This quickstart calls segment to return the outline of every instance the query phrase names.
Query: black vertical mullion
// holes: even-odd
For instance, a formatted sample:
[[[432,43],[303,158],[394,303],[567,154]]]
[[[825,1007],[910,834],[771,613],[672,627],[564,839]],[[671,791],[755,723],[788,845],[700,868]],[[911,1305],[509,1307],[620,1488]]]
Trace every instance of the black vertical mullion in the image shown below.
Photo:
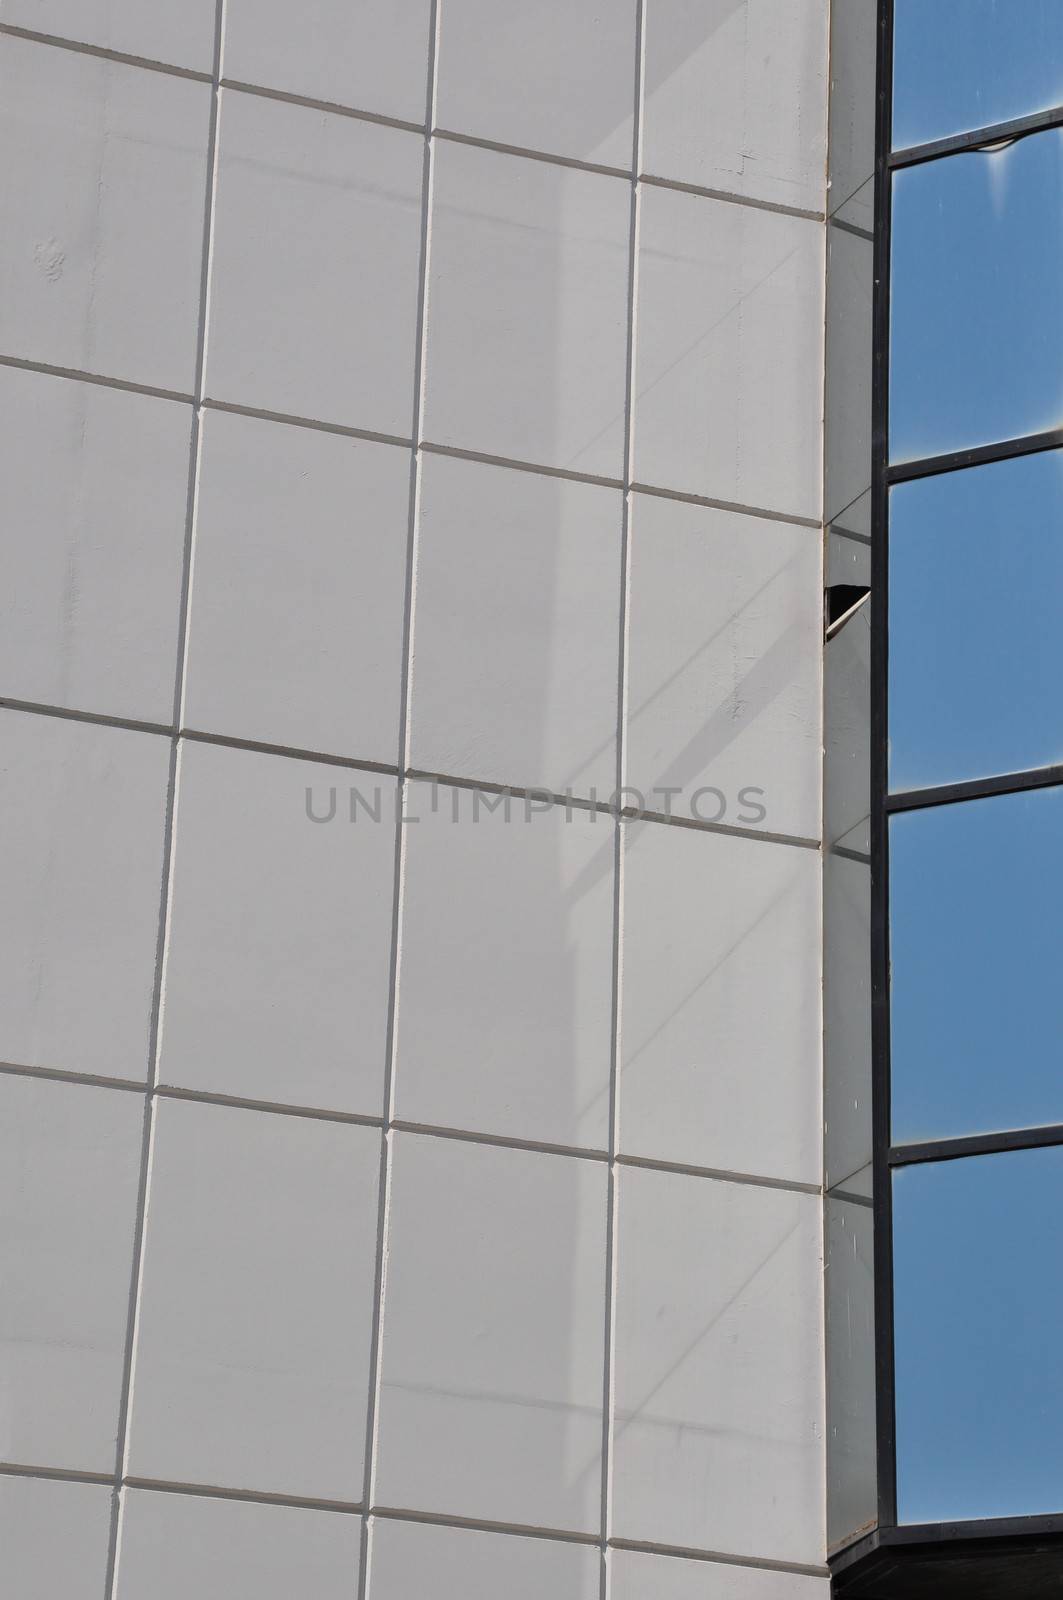
[[[875,1339],[878,1513],[880,1528],[897,1525],[894,1374],[892,1207],[890,1166],[889,889],[887,789],[888,591],[888,473],[890,257],[893,29],[893,0],[879,0],[876,138],[872,426],[872,533],[870,717],[871,885],[872,1097],[873,1113]]]

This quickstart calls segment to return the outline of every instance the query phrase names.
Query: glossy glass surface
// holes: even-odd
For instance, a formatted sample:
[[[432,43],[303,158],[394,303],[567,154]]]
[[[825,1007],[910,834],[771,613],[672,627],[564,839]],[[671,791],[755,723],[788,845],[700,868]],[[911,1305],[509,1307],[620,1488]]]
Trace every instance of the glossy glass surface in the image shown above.
[[[1063,915],[1063,789],[1050,788],[896,814],[890,824],[891,1063],[893,1139],[898,1144],[1063,1122],[1063,980],[1059,948]]]
[[[890,788],[896,792],[1063,763],[1063,451],[1054,451],[898,485],[890,493],[889,652]]]
[[[1059,1269],[1060,1214],[1063,1210],[1063,1148],[1050,1148],[971,1158],[898,1170],[894,1178],[894,1273],[898,1520],[903,1523],[1040,1515],[1063,1511],[1063,1278]]]
[[[1023,139],[997,152],[954,155],[895,173],[893,183],[890,403],[890,454],[893,461],[929,457],[1063,426],[1063,131],[1056,129]]]
[[[1058,0],[895,0],[893,148],[902,149],[1022,117],[1063,104],[1063,9]]]

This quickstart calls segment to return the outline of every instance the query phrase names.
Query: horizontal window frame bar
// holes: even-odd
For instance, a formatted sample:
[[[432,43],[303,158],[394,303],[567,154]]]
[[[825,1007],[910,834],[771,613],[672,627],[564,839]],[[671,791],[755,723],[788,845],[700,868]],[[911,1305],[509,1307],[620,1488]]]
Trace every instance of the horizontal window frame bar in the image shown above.
[[[1063,1146],[1063,1123],[1050,1126],[962,1136],[902,1145],[891,1145],[887,1159],[891,1171],[913,1166],[957,1160],[973,1157]],[[1060,1513],[1060,1525],[1063,1530],[1063,1513]]]
[[[884,802],[887,815],[931,808],[936,806],[1021,793],[1038,789],[1063,786],[1063,763],[1047,767],[1026,770],[1018,772],[887,794]]]
[[[971,1574],[949,1565],[971,1559],[989,1563],[992,1587],[983,1586],[978,1593],[1026,1594],[1028,1574],[1042,1585],[1048,1569],[1054,1579],[1063,1545],[1063,1514],[1051,1513],[1021,1517],[880,1526],[829,1558],[834,1593],[842,1600],[855,1600],[872,1595],[900,1597],[927,1595],[927,1578],[933,1573],[937,1592],[945,1600],[965,1600],[971,1589]]]
[[[1063,427],[939,455],[902,462],[891,463],[886,470],[886,484],[891,488],[899,484],[1012,459],[1017,459],[1063,447]]]
[[[969,1540],[1016,1539],[1030,1536],[1063,1535],[1063,1512],[1018,1517],[960,1520],[926,1524],[899,1524],[883,1531],[882,1543],[889,1546],[922,1544]]]
[[[1063,126],[1063,106],[1057,106],[1046,110],[891,152],[886,163],[891,172],[906,169],[938,159],[960,154],[976,153],[996,143],[1020,139]]]
[[[869,1549],[903,1549],[930,1545],[969,1542],[976,1544],[987,1541],[1016,1541],[1057,1536],[1063,1537],[1063,1513],[1045,1513],[1027,1516],[946,1521],[937,1523],[895,1524],[879,1527],[863,1535],[828,1558],[832,1572],[838,1574],[857,1564]]]

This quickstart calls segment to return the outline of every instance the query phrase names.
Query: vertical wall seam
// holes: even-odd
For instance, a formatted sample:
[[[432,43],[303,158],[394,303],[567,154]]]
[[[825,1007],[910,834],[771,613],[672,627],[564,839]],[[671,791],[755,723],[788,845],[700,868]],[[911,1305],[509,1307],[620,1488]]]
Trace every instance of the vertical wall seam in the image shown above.
[[[398,740],[392,928],[378,1198],[377,1232],[364,1459],[358,1600],[366,1600],[372,1549],[372,1521],[378,1449],[383,1323],[389,1241],[392,1168],[392,1132],[405,869],[405,831],[403,822],[409,781],[409,734],[418,531],[422,472],[420,447],[426,379],[429,264],[434,158],[434,126],[442,0],[432,0],[430,15],[422,179],[422,204],[411,438],[407,541]]]
[[[830,842],[827,837],[827,647],[825,642],[820,653],[820,732],[822,751],[820,770],[820,982],[818,988],[820,1019],[820,1083],[819,1087],[821,1152],[820,1159],[822,1188],[821,1217],[822,1276],[821,1285],[822,1346],[821,1356],[824,1438],[821,1467],[825,1547],[828,1537],[829,1461],[830,1440],[828,1410],[830,1402],[827,1342],[829,1305],[827,1273],[830,1239],[826,1130],[828,1104],[826,1019],[828,854]],[[821,589],[828,581],[831,531],[827,521],[828,499],[828,406],[830,341],[829,337],[830,291],[831,165],[833,155],[831,129],[834,6],[839,0],[830,0],[827,9],[826,62],[826,129],[824,183],[823,292],[821,487],[823,526],[821,548]]]
[[[624,841],[626,824],[619,810],[614,825],[613,958],[607,1190],[600,1534],[600,1600],[608,1600],[610,1585],[610,1555],[614,1430],[616,1294],[618,1262],[618,1171],[622,1029]],[[640,191],[645,41],[645,0],[637,0],[635,20],[635,50],[625,367],[623,488],[621,527],[616,744],[616,793],[621,801],[626,780],[626,729],[628,702],[628,655],[632,486],[634,478],[634,404]]]
[[[132,1389],[143,1270],[146,1218],[154,1142],[154,1114],[166,947],[170,920],[182,705],[184,692],[193,544],[199,485],[201,426],[214,217],[218,174],[218,139],[225,0],[216,0],[205,184],[194,383],[173,703],[173,721],[164,822],[160,900],[153,993],[149,1032],[140,1171],[135,1216],[133,1253],[116,1438],[115,1477],[104,1594],[113,1598],[116,1589],[123,1502],[122,1483],[128,1469]]]

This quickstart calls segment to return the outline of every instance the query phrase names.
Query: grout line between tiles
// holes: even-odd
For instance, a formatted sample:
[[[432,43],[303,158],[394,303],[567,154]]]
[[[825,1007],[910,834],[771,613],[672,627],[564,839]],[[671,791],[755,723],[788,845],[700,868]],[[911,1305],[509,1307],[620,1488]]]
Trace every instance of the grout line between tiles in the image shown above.
[[[203,409],[317,431],[348,438],[409,449],[413,447],[413,439],[329,421],[313,419],[205,396],[200,404]]]
[[[369,1519],[408,1522],[414,1524],[538,1539],[574,1545],[597,1547],[600,1543],[598,1534],[559,1529],[533,1524],[487,1520],[448,1514],[385,1506],[372,1506],[368,1515]]]
[[[415,445],[418,452],[625,492],[631,492],[749,517],[819,530],[823,524],[814,518],[697,494],[687,491],[604,476],[422,439]],[[204,396],[198,403],[198,409],[236,415],[404,449],[413,448],[413,439],[341,423],[274,411],[238,402]],[[32,359],[0,354],[2,366],[196,406],[195,396],[156,388],[129,380],[53,365]],[[843,529],[849,538],[864,537]]]
[[[0,1476],[97,1485],[113,1487],[115,1482],[114,1475],[75,1469],[45,1467],[31,1464],[0,1462]]]
[[[656,175],[639,172],[639,183],[652,187],[742,206],[811,222],[822,223],[826,220],[824,211],[792,206],[779,202],[773,202],[729,191],[710,188],[679,180],[662,178]]]
[[[631,170],[508,143],[488,138],[435,127],[432,131],[434,138],[499,154],[537,161],[584,172],[620,179],[627,183],[631,183]]]
[[[829,1569],[825,1566],[786,1562],[779,1560],[660,1544],[656,1542],[617,1538],[611,1541],[612,1549],[698,1561],[708,1564],[733,1566],[753,1570],[821,1578],[829,1577]]]
[[[598,175],[630,183],[632,175],[628,169],[513,144],[455,130],[438,128],[383,113],[230,77],[215,78],[207,72],[11,24],[0,22],[0,34],[85,56],[205,84],[215,83],[229,92],[239,93],[410,133],[456,143]],[[639,184],[820,223],[827,219],[825,213],[648,173],[637,172]]]
[[[435,443],[421,439],[418,447],[421,452],[445,456],[451,458],[524,472],[621,491],[625,486],[622,479],[586,473],[572,469],[555,467],[482,452],[469,448]]]
[[[600,1506],[600,1600],[608,1600],[611,1582],[609,1554],[613,1485],[619,1209],[617,1160],[620,1136],[620,1085],[622,1046],[622,998],[625,833],[623,813],[617,816],[613,845],[613,942],[609,1100],[609,1131],[605,1257],[605,1308]],[[634,442],[634,411],[640,203],[639,167],[641,162],[645,42],[644,0],[637,0],[635,16],[635,56],[633,82],[632,160],[630,186],[624,410],[623,494],[621,524],[619,625],[618,631],[616,752],[615,784],[617,801],[623,800],[626,777],[626,754],[632,489]]]
[[[424,125],[394,116],[353,107],[345,104],[264,85],[259,85],[222,75],[219,86],[228,92],[240,93],[291,106],[343,117],[424,137]]]
[[[380,1128],[382,1119],[373,1115],[285,1102],[264,1100],[172,1085],[157,1085],[148,1092],[157,1099],[166,1099],[322,1121],[330,1123]]]
[[[204,1498],[215,1498],[233,1501],[294,1509],[304,1509],[349,1515],[362,1515],[361,1503],[322,1498],[288,1495],[266,1491],[250,1490],[137,1476],[124,1476],[119,1484],[120,1489],[130,1488],[147,1491]]]
[[[0,1062],[0,1075],[36,1078],[46,1081],[92,1087],[130,1091],[142,1095],[147,1091],[145,1082],[90,1073],[82,1073],[69,1069],[59,1069],[27,1064]]]
[[[730,1170],[705,1167],[693,1164],[643,1156],[623,1152],[616,1157],[617,1164],[621,1166],[733,1184],[818,1196],[823,1194],[822,1184],[766,1176],[752,1175]]]
[[[460,791],[503,796],[537,805],[550,805],[615,818],[618,809],[612,797],[605,800],[547,789],[435,772],[412,767],[403,768],[366,757],[340,755],[184,727],[177,730],[171,725],[0,696],[0,709],[155,736],[186,742],[298,761],[344,771],[364,772],[403,780],[400,786],[404,801],[411,783],[425,783]],[[626,803],[619,809],[624,824],[649,823],[805,849],[819,850],[820,840],[653,810]],[[836,853],[863,859],[858,853],[832,846]]]
[[[10,697],[0,697],[0,709],[42,716],[90,725],[109,727],[125,731],[138,732],[173,738],[174,728],[167,724],[131,719]]]
[[[381,1351],[389,1240],[392,1166],[391,1126],[394,1113],[394,1076],[397,1039],[406,842],[404,819],[408,781],[413,622],[416,591],[417,540],[421,482],[421,452],[411,449],[403,626],[401,645],[401,684],[398,735],[398,794],[395,823],[394,872],[391,944],[389,962],[389,1002],[386,1038],[373,1306],[369,1365],[362,1503],[372,1507],[376,1481],[382,1365]],[[424,414],[428,297],[434,165],[434,144],[431,134],[436,102],[440,16],[439,0],[431,0],[429,23],[429,48],[423,140],[421,215],[411,439],[420,440]],[[371,1518],[365,1517],[361,1529],[358,1600],[366,1600],[372,1555]]]
[[[276,744],[181,727],[180,738],[185,741],[316,764],[347,770],[369,772],[384,776],[397,777],[397,767],[362,757],[351,757]]]
[[[802,515],[787,513],[760,507],[755,507],[696,494],[637,482],[630,484],[632,492],[769,521],[813,529],[819,532],[823,525],[820,520]]]
[[[119,51],[114,49],[0,21],[0,34],[119,64],[130,66],[188,80],[209,84],[213,81],[210,72],[157,60],[151,57]]]
[[[194,397],[188,393],[166,389],[96,373],[81,369],[47,363],[29,358],[0,354],[0,366],[89,384],[183,404],[192,405]]]
[[[660,824],[705,833],[709,833],[818,851],[821,847],[818,839],[802,836],[777,833],[697,818],[647,811],[625,812],[625,821],[631,822]]]
[[[605,1163],[610,1159],[609,1152],[591,1147],[582,1147],[535,1140],[528,1140],[513,1136],[427,1124],[412,1120],[392,1117],[389,1121],[389,1131],[399,1132],[536,1154],[543,1154]]]
[[[136,1476],[122,1478],[120,1486],[151,1493],[180,1495],[287,1509],[308,1509],[350,1517],[366,1515],[361,1503]],[[528,1538],[584,1547],[597,1547],[600,1543],[598,1535],[577,1530],[558,1529],[532,1524],[494,1521],[399,1507],[373,1506],[366,1520],[392,1521],[519,1538]],[[816,1577],[827,1576],[827,1568],[778,1560],[616,1537],[608,1542],[611,1549],[748,1569]],[[119,1484],[113,1475],[67,1468],[52,1468],[29,1464],[0,1462],[0,1476],[117,1488]]]
[[[215,0],[214,35],[207,149],[207,173],[203,209],[193,408],[189,453],[188,481],[172,715],[172,731],[166,805],[155,969],[148,1049],[148,1070],[128,1310],[116,1436],[116,1480],[123,1480],[128,1471],[131,1407],[144,1254],[147,1207],[154,1137],[154,1114],[167,933],[170,913],[174,839],[181,744],[179,732],[183,699],[194,534],[199,481],[202,401],[204,386],[212,243],[218,175],[218,136],[225,0]],[[120,1488],[114,1498],[109,1539],[105,1594],[115,1599],[122,1524],[123,1495]]]
[[[392,1117],[388,1120],[390,1130],[423,1137],[470,1143],[475,1145],[603,1163],[645,1168],[666,1173],[797,1192],[821,1193],[817,1185],[753,1174],[714,1168],[621,1152],[611,1156],[609,1149],[555,1143],[477,1129],[469,1129]],[[130,1092],[161,1100],[167,1100],[380,1129],[384,1129],[385,1119],[381,1115],[289,1102],[259,1099],[177,1085],[155,1084],[30,1064],[0,1061],[0,1076],[18,1077],[91,1088]]]
[[[505,796],[532,804],[558,806],[604,815],[615,816],[617,807],[611,801],[599,801],[597,797],[562,794],[550,789],[508,785],[493,781],[436,773],[423,769],[409,767],[404,775],[410,782],[427,783],[435,788],[441,786],[460,791]]]

